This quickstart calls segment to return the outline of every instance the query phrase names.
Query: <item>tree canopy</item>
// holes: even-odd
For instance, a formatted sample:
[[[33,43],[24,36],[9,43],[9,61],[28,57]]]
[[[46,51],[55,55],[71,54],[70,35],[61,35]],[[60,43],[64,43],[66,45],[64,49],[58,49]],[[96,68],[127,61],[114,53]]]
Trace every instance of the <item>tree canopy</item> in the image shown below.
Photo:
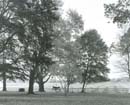
[[[107,74],[109,71],[108,67],[107,69],[108,57],[108,48],[107,46],[100,36],[97,32],[96,30],[91,30],[87,31],[83,34],[82,35],[78,40],[81,46],[80,51],[80,56],[81,54],[80,60],[78,65],[81,71],[82,80],[81,81],[83,84],[82,92],[84,92],[84,87],[86,83],[99,81],[103,81],[107,80]]]
[[[129,23],[130,19],[130,1],[128,0],[118,0],[118,2],[109,4],[106,4],[104,5],[105,9],[105,16],[113,20],[113,23],[118,23],[119,27],[120,26],[123,24]]]

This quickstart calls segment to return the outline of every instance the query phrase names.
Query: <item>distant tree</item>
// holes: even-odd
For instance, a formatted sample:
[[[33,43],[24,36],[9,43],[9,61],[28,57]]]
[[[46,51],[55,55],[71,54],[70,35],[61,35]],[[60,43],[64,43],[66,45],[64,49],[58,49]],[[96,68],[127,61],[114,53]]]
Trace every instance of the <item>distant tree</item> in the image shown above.
[[[116,44],[115,45],[114,50],[115,48],[114,53],[117,53],[121,56],[122,60],[118,62],[117,68],[118,66],[124,73],[125,71],[126,75],[127,73],[130,79],[130,29],[128,29],[128,30],[124,35],[120,37],[119,42]]]
[[[118,26],[122,27],[123,25],[127,26],[125,25],[129,26],[124,28],[127,29],[126,33],[124,33],[124,35],[120,37],[119,41],[116,45],[115,43],[114,53],[117,52],[119,53],[122,59],[123,60],[120,60],[116,66],[120,68],[122,71],[127,73],[130,78],[130,60],[129,55],[130,57],[129,53],[130,49],[129,50],[130,44],[129,40],[130,38],[130,27],[129,29],[130,23],[130,1],[128,0],[119,0],[115,3],[107,4],[104,5],[105,9],[105,13],[106,17],[110,18],[113,22],[113,23],[117,23],[118,25]]]
[[[87,31],[83,34],[82,35],[78,40],[81,46],[80,51],[80,55],[81,55],[78,65],[80,70],[81,76],[82,77],[81,81],[83,84],[82,88],[82,92],[84,92],[85,84],[88,83],[92,82],[101,81],[107,80],[107,74],[109,71],[109,69],[107,67],[108,57],[107,52],[108,54],[108,49],[107,45],[103,41],[100,36],[97,32],[96,30],[91,30]]]

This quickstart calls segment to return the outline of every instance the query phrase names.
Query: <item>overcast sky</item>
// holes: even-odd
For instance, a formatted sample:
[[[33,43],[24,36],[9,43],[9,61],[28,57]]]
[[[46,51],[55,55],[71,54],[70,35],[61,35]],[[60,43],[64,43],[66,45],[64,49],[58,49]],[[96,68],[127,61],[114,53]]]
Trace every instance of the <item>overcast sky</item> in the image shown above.
[[[119,29],[116,24],[111,23],[111,21],[109,24],[109,19],[107,19],[104,15],[104,3],[109,3],[117,1],[115,0],[62,0],[64,4],[63,3],[63,8],[66,12],[69,9],[73,9],[77,10],[78,13],[82,15],[85,25],[85,30],[94,29],[96,29],[108,46],[110,46],[112,42],[115,42],[118,38],[121,33],[122,35],[123,30]],[[111,70],[109,76],[111,78],[117,78],[122,76],[123,75],[118,73],[117,74],[118,70],[116,66],[115,67],[116,63],[117,58],[118,60],[117,56],[113,55],[110,59],[110,61],[109,65],[108,65]]]

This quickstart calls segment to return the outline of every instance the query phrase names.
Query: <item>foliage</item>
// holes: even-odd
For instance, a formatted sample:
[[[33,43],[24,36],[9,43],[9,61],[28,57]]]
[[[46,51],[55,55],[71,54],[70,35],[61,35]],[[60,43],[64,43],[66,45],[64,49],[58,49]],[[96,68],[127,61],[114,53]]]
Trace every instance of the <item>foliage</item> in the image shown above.
[[[53,45],[52,42],[55,37],[55,35],[53,29],[53,24],[58,20],[59,16],[58,11],[59,7],[56,0],[25,0],[27,1],[23,0],[19,1],[20,0],[1,0],[1,24],[1,30],[6,30],[7,33],[4,33],[6,37],[6,34],[11,36],[9,36],[10,39],[14,38],[19,41],[19,48],[18,49],[21,55],[20,56],[25,67],[30,72],[29,81],[30,79],[29,86],[29,93],[33,93],[33,86],[36,73],[39,65],[43,64],[47,64],[51,59],[50,53],[52,50]],[[9,38],[4,38],[7,39]],[[7,9],[7,13],[6,11]]]
[[[130,1],[128,0],[118,0],[118,2],[117,3],[109,4],[105,4],[105,13],[106,17],[107,17],[113,20],[113,22],[118,24],[120,26],[124,26],[122,25],[127,24],[129,27],[130,21]],[[130,50],[129,52],[130,42],[130,29],[128,29],[126,33],[122,36],[121,37],[119,40],[119,44],[118,42],[117,45],[116,44],[114,49],[117,49],[113,52],[117,52],[120,53],[120,54],[122,58],[122,60],[118,62],[120,64],[116,65],[122,70],[126,72],[129,76],[130,78],[130,70],[129,63],[130,59],[129,56]],[[125,29],[127,29],[126,26]]]
[[[56,32],[58,35],[57,39],[54,42],[55,46],[54,51],[55,58],[57,59],[57,63],[58,67],[55,74],[59,76],[63,79],[65,85],[64,88],[68,90],[66,91],[69,91],[69,85],[75,82],[75,78],[77,74],[76,62],[78,58],[79,54],[78,56],[79,51],[78,47],[78,43],[76,42],[75,41],[79,34],[82,32],[83,28],[83,21],[81,16],[74,10],[69,10],[65,19],[61,18],[56,25],[57,27],[55,28]]]
[[[114,50],[115,54],[117,51],[120,56],[121,56],[122,60],[118,62],[117,68],[118,67],[130,77],[130,29],[128,29],[128,30],[124,35],[120,37],[119,41],[115,46],[115,52]]]
[[[123,26],[121,25],[124,24],[129,23],[130,17],[129,18],[130,14],[130,1],[128,0],[118,0],[118,2],[117,3],[107,4],[104,5],[105,9],[105,13],[106,17],[107,17],[113,20],[114,23],[118,23],[119,26]]]
[[[83,34],[82,35],[78,40],[81,46],[80,51],[80,55],[81,55],[78,66],[79,66],[80,70],[80,71],[82,78],[81,82],[83,83],[83,87],[82,92],[84,92],[84,87],[86,83],[92,82],[101,81],[108,80],[106,79],[107,75],[108,71],[109,73],[109,69],[107,67],[108,57],[107,52],[108,54],[108,48],[107,46],[100,37],[100,36],[97,32],[96,30],[90,30],[88,31]]]

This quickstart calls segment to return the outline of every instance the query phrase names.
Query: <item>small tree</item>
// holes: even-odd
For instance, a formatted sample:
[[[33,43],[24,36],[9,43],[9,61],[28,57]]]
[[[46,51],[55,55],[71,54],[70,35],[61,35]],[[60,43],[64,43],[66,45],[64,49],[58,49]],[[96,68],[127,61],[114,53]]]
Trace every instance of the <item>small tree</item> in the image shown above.
[[[64,51],[60,53],[62,53],[62,55],[57,56],[60,57],[59,62],[58,60],[57,65],[56,69],[57,68],[54,74],[60,78],[63,83],[62,83],[65,93],[65,94],[69,92],[69,88],[71,84],[75,83],[77,79],[78,71],[76,63],[77,60],[79,55],[78,56],[78,51],[76,50],[78,50],[75,45],[74,43],[70,43],[69,45],[65,45]]]
[[[81,16],[74,10],[69,10],[65,19],[63,19],[61,18],[59,22],[55,25],[58,27],[55,27],[56,33],[58,34],[58,38],[54,41],[55,45],[54,51],[55,55],[56,60],[57,58],[57,63],[59,68],[56,72],[57,76],[58,74],[60,78],[61,78],[64,83],[65,93],[67,93],[69,92],[69,88],[70,84],[74,83],[75,81],[77,69],[76,68],[76,62],[78,58],[78,51],[79,53],[78,45],[75,41],[80,33],[82,32],[83,28],[83,21]]]

